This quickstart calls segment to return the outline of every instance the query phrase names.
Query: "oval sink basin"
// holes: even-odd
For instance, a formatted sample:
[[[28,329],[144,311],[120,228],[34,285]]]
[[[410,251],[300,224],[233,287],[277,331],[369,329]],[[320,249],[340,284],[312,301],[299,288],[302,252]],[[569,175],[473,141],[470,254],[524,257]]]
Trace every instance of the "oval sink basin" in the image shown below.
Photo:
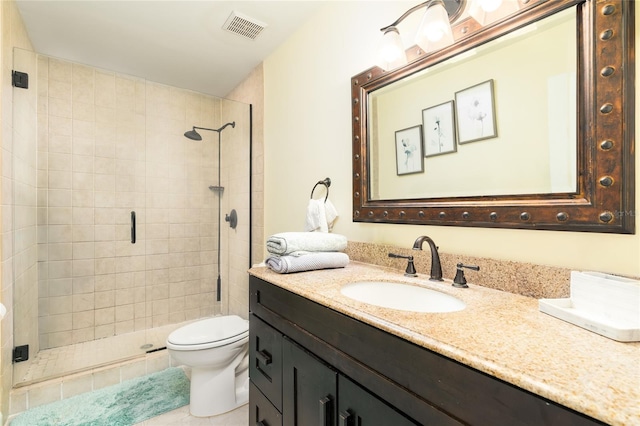
[[[444,293],[426,288],[399,283],[372,281],[365,281],[346,284],[341,289],[342,294],[352,299],[365,303],[381,307],[405,311],[435,313],[453,312],[463,310],[466,305],[462,300]]]

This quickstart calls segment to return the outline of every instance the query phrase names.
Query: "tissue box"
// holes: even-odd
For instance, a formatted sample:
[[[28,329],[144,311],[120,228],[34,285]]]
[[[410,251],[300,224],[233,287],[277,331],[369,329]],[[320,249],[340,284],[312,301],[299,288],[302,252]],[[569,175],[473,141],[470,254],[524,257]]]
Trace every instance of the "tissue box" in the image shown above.
[[[562,299],[539,299],[539,306],[540,311],[617,341],[627,342],[640,341],[640,281],[594,272],[586,272],[572,271],[570,285],[570,298]]]

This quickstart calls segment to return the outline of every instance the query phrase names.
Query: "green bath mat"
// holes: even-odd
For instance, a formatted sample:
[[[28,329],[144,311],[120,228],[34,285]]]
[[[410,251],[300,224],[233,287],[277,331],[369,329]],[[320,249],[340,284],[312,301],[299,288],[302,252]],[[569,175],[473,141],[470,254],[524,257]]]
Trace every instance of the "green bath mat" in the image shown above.
[[[79,426],[120,426],[133,425],[160,414],[176,409],[189,403],[189,391],[190,383],[183,370],[179,368],[170,368],[153,374],[125,381],[120,384],[111,386],[31,409],[18,416],[11,422],[11,426],[46,426],[50,425]]]

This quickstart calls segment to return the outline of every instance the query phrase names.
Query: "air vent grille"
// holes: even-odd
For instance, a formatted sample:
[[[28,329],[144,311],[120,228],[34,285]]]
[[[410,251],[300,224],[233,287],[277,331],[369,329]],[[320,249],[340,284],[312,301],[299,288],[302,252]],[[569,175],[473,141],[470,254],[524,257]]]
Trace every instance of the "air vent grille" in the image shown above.
[[[237,12],[233,11],[223,26],[223,29],[233,33],[253,40],[265,29],[267,25],[259,21],[241,14]]]

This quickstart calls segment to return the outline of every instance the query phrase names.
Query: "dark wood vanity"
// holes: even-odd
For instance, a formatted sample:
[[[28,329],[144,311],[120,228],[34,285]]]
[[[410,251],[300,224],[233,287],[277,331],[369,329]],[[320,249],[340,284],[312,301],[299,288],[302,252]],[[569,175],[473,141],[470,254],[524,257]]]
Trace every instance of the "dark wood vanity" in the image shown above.
[[[256,277],[250,275],[250,423],[264,426],[287,425],[400,425],[423,424],[445,425],[464,424],[493,425],[584,425],[605,424],[596,420],[372,326]]]

